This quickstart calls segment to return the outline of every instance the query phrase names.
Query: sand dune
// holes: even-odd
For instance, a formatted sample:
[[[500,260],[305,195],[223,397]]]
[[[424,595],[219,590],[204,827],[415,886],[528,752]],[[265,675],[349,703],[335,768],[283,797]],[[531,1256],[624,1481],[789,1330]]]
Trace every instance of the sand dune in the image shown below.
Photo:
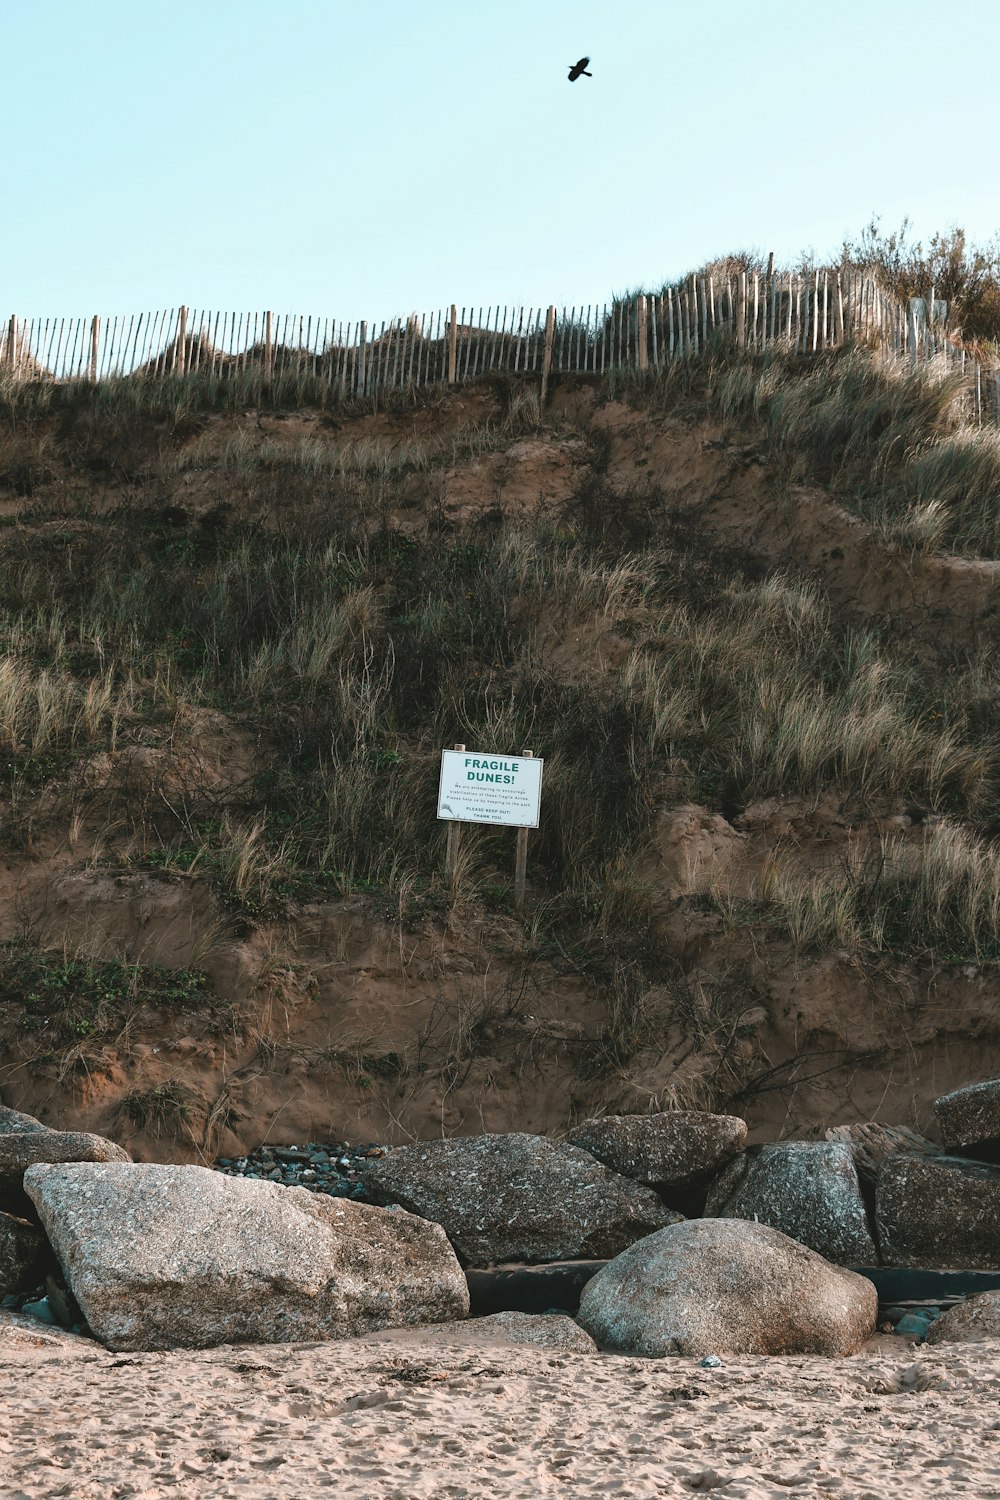
[[[837,1496],[839,1500],[917,1500],[931,1495],[1000,1497],[1000,1344],[928,1349],[883,1336],[856,1358],[842,1360],[742,1358],[707,1371],[690,1359],[644,1360],[531,1348],[484,1337],[472,1323],[316,1345],[233,1347],[121,1357],[65,1335],[28,1334],[9,1318],[0,1327],[0,1495],[9,1500],[72,1495],[77,1500],[148,1500],[161,1496],[303,1500],[326,1492],[348,1500],[533,1499],[539,1496],[681,1497],[714,1492],[731,1500]]]

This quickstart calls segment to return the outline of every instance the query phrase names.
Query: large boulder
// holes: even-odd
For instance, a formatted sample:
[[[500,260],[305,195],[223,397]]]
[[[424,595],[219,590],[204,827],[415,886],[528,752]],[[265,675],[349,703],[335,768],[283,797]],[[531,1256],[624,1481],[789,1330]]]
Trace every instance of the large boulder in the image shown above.
[[[48,1267],[49,1257],[48,1247],[44,1236],[33,1224],[19,1217],[0,1212],[0,1298],[23,1291],[30,1291],[41,1283]]]
[[[364,1164],[363,1181],[367,1194],[379,1203],[395,1203],[441,1225],[466,1264],[483,1265],[512,1260],[533,1261],[614,1256],[632,1242],[678,1219],[654,1192],[608,1170],[588,1152],[523,1132],[433,1141],[397,1148]]]
[[[869,1121],[831,1127],[825,1131],[825,1140],[845,1143],[850,1147],[863,1192],[873,1193],[879,1168],[887,1157],[898,1152],[936,1156],[944,1154],[941,1147],[924,1136],[908,1127]]]
[[[4,1106],[0,1106],[0,1134],[6,1134],[20,1132],[44,1132],[50,1128],[34,1117]]]
[[[39,1129],[33,1127],[28,1129],[16,1129],[0,1132],[0,1179],[11,1180],[20,1178],[28,1167],[39,1163],[96,1162],[131,1162],[130,1156],[122,1147],[96,1134],[53,1130],[43,1127]]]
[[[197,1166],[110,1164],[35,1165],[25,1174],[25,1187],[34,1202],[69,1285],[96,1337],[115,1350],[147,1350],[247,1342],[279,1342],[347,1337],[383,1328],[466,1317],[469,1304],[466,1280],[441,1228],[403,1212],[390,1212],[260,1180],[231,1178]]]
[[[641,1115],[621,1115],[587,1120],[569,1132],[567,1142],[588,1151],[613,1171],[667,1193],[689,1191],[702,1186],[746,1146],[747,1123],[739,1117],[696,1111],[680,1111]]]
[[[832,1264],[769,1226],[740,1220],[704,1219],[687,1221],[661,1230],[627,1249],[586,1283],[577,1319],[602,1347],[645,1356],[729,1354],[810,1354],[843,1355],[854,1353],[875,1331],[878,1297],[872,1281]]]
[[[886,1158],[879,1171],[876,1195],[876,1225],[884,1265],[991,1270],[1000,1269],[1000,1166],[946,1156],[931,1158],[899,1154]]]
[[[1000,1080],[991,1080],[954,1091],[937,1098],[933,1106],[946,1151],[981,1155],[991,1160],[1000,1160]]]
[[[938,1319],[932,1323],[926,1336],[926,1342],[930,1344],[950,1342],[975,1342],[994,1341],[1000,1339],[1000,1291],[994,1290],[975,1295],[949,1309]]]
[[[783,1142],[757,1147],[732,1162],[710,1188],[704,1214],[709,1217],[751,1220],[769,1225],[839,1265],[873,1265],[879,1258],[869,1226],[851,1148],[844,1142]]]
[[[41,1163],[132,1161],[130,1156],[118,1145],[96,1134],[51,1129],[32,1117],[5,1108],[0,1110],[0,1210],[21,1217],[35,1218],[35,1210],[22,1185],[23,1175],[30,1166]]]

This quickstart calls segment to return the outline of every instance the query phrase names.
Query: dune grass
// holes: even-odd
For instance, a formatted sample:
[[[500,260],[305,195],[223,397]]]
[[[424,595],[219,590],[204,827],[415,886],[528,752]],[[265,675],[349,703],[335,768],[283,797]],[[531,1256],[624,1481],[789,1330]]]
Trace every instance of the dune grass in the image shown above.
[[[761,897],[800,950],[817,951],[833,947],[855,955],[889,953],[985,963],[1000,960],[1000,849],[948,819],[929,826],[919,839],[906,839],[900,832],[851,851],[838,867],[824,875],[805,876],[788,860],[777,858],[764,876]]]
[[[443,903],[442,831],[434,812],[441,745],[530,748],[546,757],[544,823],[532,841],[531,876],[561,922],[586,925],[612,973],[657,960],[652,913],[634,878],[665,787],[733,817],[756,797],[848,790],[856,799],[910,804],[957,821],[974,852],[1000,790],[996,663],[990,655],[942,658],[933,673],[898,640],[838,618],[815,585],[747,567],[691,531],[654,489],[612,495],[596,466],[567,505],[534,518],[497,509],[444,523],[433,501],[439,466],[499,448],[540,422],[537,405],[515,390],[497,420],[459,434],[435,454],[408,440],[393,451],[323,436],[279,444],[264,433],[210,434],[198,421],[170,426],[170,381],[149,400],[99,387],[53,397],[22,429],[53,434],[63,464],[93,473],[89,433],[104,454],[122,439],[135,483],[116,509],[0,529],[0,753],[9,777],[58,774],[59,758],[127,746],[169,727],[184,705],[221,709],[267,749],[257,779],[211,808],[174,807],[174,822],[130,830],[129,859],[208,874],[249,920],[269,920],[314,893],[404,889]],[[705,366],[696,378],[728,420],[763,423],[774,441],[840,484],[863,469],[886,475],[966,437],[948,428],[957,390],[928,372],[888,377],[869,356],[856,351],[794,373],[779,363],[742,358]],[[484,829],[468,850],[468,878],[509,901],[510,837]],[[619,642],[613,669],[554,665],[545,640],[572,632]],[[216,474],[218,504],[195,519],[176,503],[179,485],[194,473]],[[223,503],[236,475],[253,500],[234,515]],[[963,938],[967,951],[984,952],[978,916]],[[274,524],[275,485],[296,496]],[[59,425],[61,402],[74,416],[68,440]],[[868,414],[863,432],[851,425],[859,406]]]
[[[771,450],[783,458],[790,476],[823,484],[888,537],[912,546],[989,559],[1000,559],[1000,434],[993,426],[979,427],[970,422],[969,379],[937,362],[914,367],[855,346],[805,362],[781,352],[740,358],[729,353],[701,374],[706,399],[725,420],[763,430]]]

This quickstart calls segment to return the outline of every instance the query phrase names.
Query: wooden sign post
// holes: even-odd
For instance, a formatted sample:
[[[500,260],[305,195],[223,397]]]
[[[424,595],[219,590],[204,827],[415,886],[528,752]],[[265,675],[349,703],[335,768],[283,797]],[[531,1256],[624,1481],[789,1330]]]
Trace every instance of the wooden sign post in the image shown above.
[[[523,907],[525,889],[527,852],[529,827],[523,826],[518,828],[516,846],[515,869],[515,911],[520,912]],[[525,759],[533,759],[533,753],[530,749],[522,753]]]
[[[456,744],[453,751],[443,750],[438,795],[438,818],[449,822],[444,874],[452,886],[456,881],[461,823],[468,822],[489,826],[511,826],[517,829],[514,890],[516,910],[521,911],[524,902],[528,837],[530,828],[538,828],[543,761],[528,750],[518,757],[467,751],[465,744]]]
[[[460,821],[450,821],[448,825],[445,871],[446,877],[450,884],[454,884],[460,840],[461,826]],[[455,752],[464,752],[466,747],[463,743],[456,743],[454,747]]]

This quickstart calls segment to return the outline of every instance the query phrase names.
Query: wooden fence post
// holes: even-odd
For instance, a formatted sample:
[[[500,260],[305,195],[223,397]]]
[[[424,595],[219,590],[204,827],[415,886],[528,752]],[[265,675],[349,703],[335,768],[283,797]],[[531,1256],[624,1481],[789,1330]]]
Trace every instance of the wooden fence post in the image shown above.
[[[843,344],[845,332],[843,290],[840,271],[838,269],[836,277],[834,300],[835,324],[835,341],[838,346]]]
[[[15,315],[11,315],[8,325],[6,347],[6,360],[9,365],[12,374],[16,374],[15,365],[15,355],[17,344],[17,321]]]
[[[461,828],[460,822],[453,820],[449,820],[448,827],[445,866],[445,875],[450,885],[454,884],[460,842]],[[465,751],[465,743],[454,744],[454,750],[461,753]]]
[[[273,376],[273,361],[274,357],[273,334],[273,312],[268,310],[265,314],[265,376],[269,383]]]
[[[775,336],[773,324],[774,316],[774,264],[775,256],[773,250],[769,254],[765,290],[765,301],[763,322],[764,340],[764,345]]]
[[[746,270],[741,270],[739,275],[738,290],[736,336],[737,347],[742,350],[746,345],[746,317],[747,285]]]
[[[187,370],[187,335],[188,309],[185,305],[180,307],[178,317],[178,334],[175,349],[174,370],[183,377]]]
[[[638,295],[636,308],[637,316],[636,320],[637,336],[637,364],[640,371],[648,370],[648,317],[647,300],[644,295]]]
[[[447,379],[449,384],[455,384],[457,379],[457,306],[452,303],[450,310],[448,332],[448,370]]]
[[[356,388],[355,394],[363,396],[366,391],[367,372],[366,367],[366,361],[367,321],[361,321],[359,325],[359,342],[355,384]]]
[[[543,352],[540,404],[544,407],[547,396],[548,385],[552,362],[556,316],[556,309],[554,305],[550,305],[547,312]]]
[[[92,384],[97,382],[98,353],[100,326],[100,317],[95,315],[91,322],[90,347],[90,361],[89,374]]]
[[[525,827],[519,827],[517,834],[515,865],[515,911],[520,912],[523,907],[525,891],[527,850],[529,829]],[[533,751],[525,750],[522,758],[533,758]]]

